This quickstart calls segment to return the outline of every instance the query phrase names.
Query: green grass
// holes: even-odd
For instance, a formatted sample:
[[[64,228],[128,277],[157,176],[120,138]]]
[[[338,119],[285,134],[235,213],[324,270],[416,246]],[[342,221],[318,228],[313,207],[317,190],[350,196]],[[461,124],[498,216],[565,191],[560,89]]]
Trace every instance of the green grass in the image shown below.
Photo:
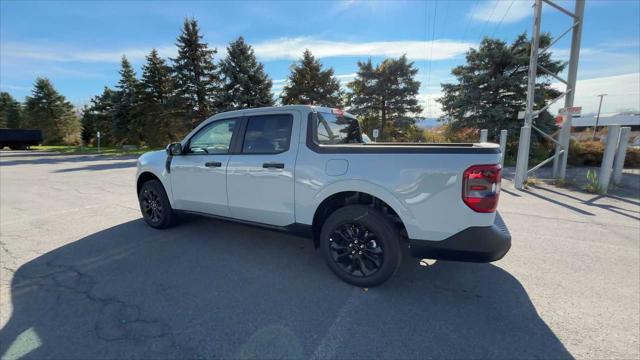
[[[133,155],[140,155],[148,151],[161,150],[159,149],[145,147],[133,150],[125,150],[119,147],[101,147],[100,152],[98,152],[98,147],[84,147],[76,146],[54,145],[43,146],[34,146],[30,148],[35,151],[52,152],[57,152],[63,154],[100,154],[116,156]]]

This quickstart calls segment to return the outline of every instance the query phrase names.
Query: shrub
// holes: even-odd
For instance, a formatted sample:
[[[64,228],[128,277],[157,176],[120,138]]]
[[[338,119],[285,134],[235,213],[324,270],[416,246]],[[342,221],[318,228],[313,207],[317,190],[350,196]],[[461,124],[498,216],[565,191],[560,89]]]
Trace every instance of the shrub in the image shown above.
[[[571,140],[569,152],[568,163],[575,166],[600,166],[604,152],[604,144],[599,141],[577,141]],[[625,167],[630,168],[640,168],[640,149],[634,148],[628,148],[625,160]]]
[[[456,143],[474,143],[479,142],[480,135],[480,130],[472,128],[466,128],[454,129],[451,125],[447,124],[448,125],[443,125],[443,133],[446,138],[451,142]]]

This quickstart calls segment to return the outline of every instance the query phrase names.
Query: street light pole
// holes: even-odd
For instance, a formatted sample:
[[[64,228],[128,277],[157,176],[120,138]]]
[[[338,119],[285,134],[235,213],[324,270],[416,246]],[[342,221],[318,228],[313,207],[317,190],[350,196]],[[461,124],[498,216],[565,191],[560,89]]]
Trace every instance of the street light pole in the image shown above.
[[[599,105],[597,114],[596,119],[595,125],[593,133],[592,140],[595,140],[599,119],[601,111],[602,101],[603,101],[603,97],[609,95],[607,94],[600,94],[596,96],[599,96],[600,98]]]

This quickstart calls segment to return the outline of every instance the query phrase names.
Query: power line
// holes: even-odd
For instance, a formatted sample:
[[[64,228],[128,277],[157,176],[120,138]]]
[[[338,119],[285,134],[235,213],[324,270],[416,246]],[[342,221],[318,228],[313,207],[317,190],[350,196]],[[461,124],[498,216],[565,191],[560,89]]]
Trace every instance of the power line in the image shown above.
[[[505,13],[495,28],[491,36],[492,38],[494,37],[496,32],[500,27],[504,20],[508,14],[515,1],[516,0],[512,0],[507,9]]]
[[[428,6],[429,2],[428,1],[424,1],[425,7],[424,16],[425,14],[424,20],[425,24],[424,29],[424,44],[423,42],[424,47],[424,51],[425,59],[424,57],[425,63],[425,67],[426,69],[428,65],[427,50],[428,30],[429,23],[428,22]],[[425,75],[425,81],[426,79],[426,73]]]
[[[438,0],[436,0],[434,4],[433,22],[432,27],[431,46],[430,50],[428,70],[426,87],[428,88],[430,81],[431,72],[432,64],[433,60],[432,59],[434,42],[435,38],[436,24],[436,18],[437,12]],[[431,115],[430,108],[430,103],[427,95],[427,113]]]
[[[472,21],[466,21],[465,23],[465,27],[464,27],[462,39],[464,40],[466,37],[467,31],[471,22]],[[470,8],[474,9],[476,8],[479,1],[480,0],[476,0],[472,7]]]
[[[493,0],[495,1],[494,6],[489,16],[485,22],[480,33],[480,41],[482,40],[484,32],[486,28],[486,27],[490,21],[492,19],[498,4],[500,0]]]

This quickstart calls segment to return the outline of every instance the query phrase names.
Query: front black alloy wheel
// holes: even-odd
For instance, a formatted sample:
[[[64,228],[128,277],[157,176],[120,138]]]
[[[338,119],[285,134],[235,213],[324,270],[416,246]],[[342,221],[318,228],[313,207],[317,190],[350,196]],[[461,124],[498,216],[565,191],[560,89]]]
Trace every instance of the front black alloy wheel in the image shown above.
[[[142,207],[146,217],[148,217],[152,222],[157,223],[162,219],[163,209],[160,199],[160,195],[153,189],[146,189],[142,191]]]
[[[147,224],[155,228],[160,229],[168,227],[172,225],[174,217],[173,211],[163,186],[158,180],[149,180],[142,185],[138,195],[139,199],[140,207],[143,217]]]
[[[333,212],[327,219],[323,225],[320,237],[320,245],[327,264],[334,273],[343,280],[354,285],[364,287],[373,287],[381,284],[393,275],[400,265],[401,255],[399,233],[388,218],[377,210],[363,205],[348,205]]]

